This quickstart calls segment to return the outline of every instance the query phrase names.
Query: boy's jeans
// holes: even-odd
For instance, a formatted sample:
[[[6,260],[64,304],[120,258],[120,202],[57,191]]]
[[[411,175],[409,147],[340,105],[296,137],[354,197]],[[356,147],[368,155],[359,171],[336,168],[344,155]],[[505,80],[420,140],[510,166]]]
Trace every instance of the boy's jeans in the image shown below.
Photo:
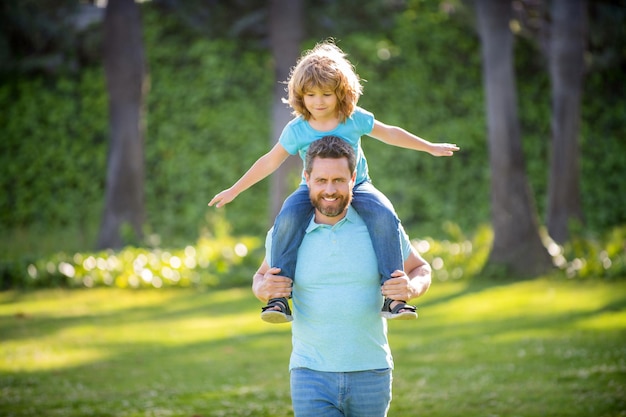
[[[381,284],[386,281],[395,270],[403,270],[403,260],[400,241],[400,222],[390,201],[367,180],[354,187],[352,205],[367,225],[378,262],[379,272],[381,276]],[[309,191],[307,185],[302,185],[286,199],[275,221],[272,237],[271,266],[281,268],[281,275],[294,279],[298,249],[314,212],[309,196]]]
[[[392,370],[388,369],[354,372],[323,372],[315,371],[305,368],[291,369],[291,394],[295,417],[386,417],[391,402],[392,380]]]

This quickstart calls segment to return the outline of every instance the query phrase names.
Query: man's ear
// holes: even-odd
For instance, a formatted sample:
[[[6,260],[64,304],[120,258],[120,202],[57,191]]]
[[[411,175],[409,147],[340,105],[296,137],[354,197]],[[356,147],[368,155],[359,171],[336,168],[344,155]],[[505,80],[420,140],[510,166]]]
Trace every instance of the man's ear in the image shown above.
[[[303,172],[305,180],[305,181],[307,185],[308,187],[309,185],[310,176],[309,173],[306,171]]]

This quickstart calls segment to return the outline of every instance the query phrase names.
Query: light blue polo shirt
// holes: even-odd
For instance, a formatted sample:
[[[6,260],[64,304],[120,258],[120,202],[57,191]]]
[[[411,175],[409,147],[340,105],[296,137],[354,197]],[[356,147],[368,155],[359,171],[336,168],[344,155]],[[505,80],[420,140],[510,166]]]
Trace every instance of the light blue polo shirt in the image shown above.
[[[380,281],[376,258],[366,224],[350,205],[346,217],[333,226],[316,224],[312,218],[299,250],[292,297],[293,302],[292,349],[289,369],[302,367],[324,372],[348,372],[388,368],[393,368],[393,361],[388,342],[386,320],[379,316],[383,301],[380,289]],[[404,258],[408,257],[411,245],[404,231],[402,245]],[[271,248],[271,233],[267,234],[266,248]],[[271,265],[271,251],[267,249],[267,259]]]

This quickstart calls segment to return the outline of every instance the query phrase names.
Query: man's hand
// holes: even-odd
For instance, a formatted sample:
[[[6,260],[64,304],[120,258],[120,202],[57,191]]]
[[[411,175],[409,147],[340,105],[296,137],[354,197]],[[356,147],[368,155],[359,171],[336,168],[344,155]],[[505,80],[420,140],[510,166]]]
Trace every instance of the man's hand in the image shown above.
[[[397,270],[390,275],[393,276],[382,285],[382,295],[393,300],[402,300],[407,301],[416,297],[420,294],[412,284],[411,280],[404,271]]]
[[[252,288],[253,292],[258,299],[264,303],[267,303],[269,299],[285,297],[287,298],[291,296],[292,288],[292,279],[279,275],[281,268],[270,268],[265,261],[254,276]]]

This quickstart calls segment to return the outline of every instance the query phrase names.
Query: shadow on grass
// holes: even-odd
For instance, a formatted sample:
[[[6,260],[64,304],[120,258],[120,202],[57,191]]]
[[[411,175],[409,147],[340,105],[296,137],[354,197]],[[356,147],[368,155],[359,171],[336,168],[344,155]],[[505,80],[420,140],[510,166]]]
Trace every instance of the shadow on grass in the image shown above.
[[[0,375],[0,414],[19,416],[41,415],[86,416],[291,416],[287,365],[291,346],[289,326],[264,324],[259,318],[260,305],[247,288],[206,292],[174,290],[162,292],[102,291],[102,298],[97,303],[88,298],[92,292],[57,294],[58,303],[37,312],[24,307],[21,317],[14,314],[1,316],[0,338],[15,345],[10,354],[18,360],[29,348],[35,365],[13,368],[6,362]],[[420,319],[414,322],[390,323],[390,341],[395,360],[393,416],[427,415],[437,417],[503,415],[618,416],[626,410],[626,348],[623,323],[595,330],[578,325],[587,320],[620,314],[626,306],[624,286],[615,287],[604,302],[584,304],[582,300],[573,300],[570,308],[552,306],[549,298],[536,298],[536,292],[545,292],[552,284],[486,282],[456,283],[439,294],[433,290],[420,304]],[[94,357],[65,364],[42,364],[46,357],[63,351],[95,351]],[[568,298],[580,295],[563,284],[559,288]],[[464,306],[480,306],[476,311],[463,311]]]
[[[64,316],[57,310],[57,317],[47,317],[44,313],[2,319],[2,338],[17,343],[13,356],[28,345],[41,369],[46,355],[55,355],[57,349],[95,351],[97,355],[81,364],[67,365],[49,365],[47,369],[0,371],[0,415],[26,416],[41,415],[86,416],[139,416],[156,415],[181,416],[291,416],[287,366],[291,344],[289,327],[265,325],[256,314],[256,300],[240,290],[221,291],[219,295],[186,291],[174,291],[162,302],[141,306],[129,306],[100,314],[77,316]],[[52,337],[58,346],[36,347]],[[86,335],[74,334],[80,327],[89,329]],[[221,320],[227,323],[216,327],[214,323]]]
[[[286,364],[290,339],[284,332],[270,332],[257,335],[236,337],[215,341],[198,342],[175,346],[167,346],[133,342],[126,344],[97,344],[98,348],[108,353],[106,358],[86,364],[47,371],[0,373],[0,385],[3,395],[0,405],[3,415],[27,416],[46,415],[83,416],[87,415],[110,416],[134,416],[157,415],[188,416],[291,416]]]
[[[212,318],[249,313],[255,309],[260,312],[261,304],[249,294],[250,290],[242,289],[207,291],[199,291],[174,289],[168,292],[168,297],[148,305],[138,306],[129,305],[125,307],[95,313],[88,310],[89,306],[73,306],[69,300],[67,305],[54,311],[32,312],[24,308],[17,308],[10,314],[0,315],[0,340],[13,340],[31,337],[30,329],[36,330],[38,337],[48,336],[78,325],[96,325],[101,328],[118,326],[122,323],[134,322],[171,321],[187,317]],[[127,297],[141,299],[146,292],[158,293],[159,290],[143,290],[135,291],[131,290],[101,289],[100,291],[110,291],[112,297],[122,293]],[[222,294],[232,294],[232,299],[224,298],[216,299],[213,295],[217,293]],[[11,303],[19,303],[20,297],[14,294],[11,298]],[[77,291],[66,289],[65,294],[69,295]],[[93,290],[81,290],[88,293]]]
[[[505,282],[485,280],[474,280],[457,283],[459,289],[438,297],[432,290],[418,303],[419,309],[428,313],[436,309],[448,311],[435,316],[419,315],[426,320],[419,320],[414,325],[418,330],[432,331],[437,341],[444,344],[462,337],[482,338],[513,333],[530,337],[534,334],[538,337],[549,338],[551,334],[558,338],[561,330],[568,332],[575,328],[578,323],[610,313],[622,312],[626,310],[626,291],[616,291],[609,299],[593,308],[581,307],[586,304],[584,299],[574,299],[578,295],[556,294],[550,297],[543,293],[522,295],[520,300],[516,300],[516,287],[525,283],[532,285],[534,281],[517,281]],[[550,302],[559,297],[568,297],[569,308],[554,309]],[[571,282],[557,282],[552,284],[548,280],[545,287],[540,287],[538,291],[547,291],[551,285],[558,287],[578,284]],[[502,305],[502,300],[497,298],[503,295],[515,305]],[[626,323],[624,323],[624,339],[626,343]],[[544,297],[541,302],[532,297]],[[458,306],[470,308],[465,310]],[[401,326],[394,322],[393,326]],[[462,300],[469,301],[463,304]]]

